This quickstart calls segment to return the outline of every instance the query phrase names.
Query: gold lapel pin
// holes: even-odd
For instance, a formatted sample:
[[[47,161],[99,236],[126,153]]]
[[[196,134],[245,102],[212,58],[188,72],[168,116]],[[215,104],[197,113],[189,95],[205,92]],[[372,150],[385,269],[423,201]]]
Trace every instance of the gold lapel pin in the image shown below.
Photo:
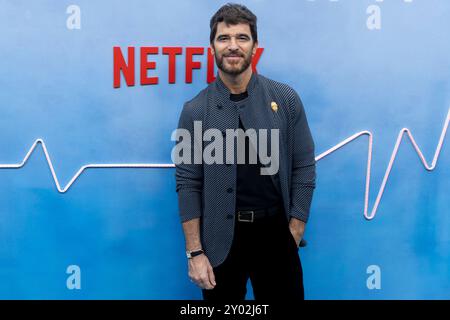
[[[271,103],[271,107],[274,112],[277,112],[278,108],[278,106],[276,102],[272,101]]]

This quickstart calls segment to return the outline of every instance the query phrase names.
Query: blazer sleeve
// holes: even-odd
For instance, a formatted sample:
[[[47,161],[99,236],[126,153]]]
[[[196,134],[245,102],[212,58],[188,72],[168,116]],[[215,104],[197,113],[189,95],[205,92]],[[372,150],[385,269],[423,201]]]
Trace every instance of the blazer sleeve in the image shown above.
[[[294,117],[293,126],[293,144],[292,165],[290,199],[290,216],[294,217],[306,223],[308,221],[313,192],[316,185],[316,172],[315,149],[314,143],[307,120],[304,108],[299,95],[292,89],[291,103],[293,110]]]
[[[198,150],[202,150],[201,145],[202,141],[195,140],[194,130],[193,109],[188,103],[185,103],[180,116],[178,125],[178,129],[186,129],[190,134],[190,139],[189,143],[190,147],[190,159],[189,163],[175,163],[176,191],[178,195],[179,214],[182,222],[201,217],[202,215],[202,203],[203,177],[203,164],[194,164],[194,144],[197,144]]]

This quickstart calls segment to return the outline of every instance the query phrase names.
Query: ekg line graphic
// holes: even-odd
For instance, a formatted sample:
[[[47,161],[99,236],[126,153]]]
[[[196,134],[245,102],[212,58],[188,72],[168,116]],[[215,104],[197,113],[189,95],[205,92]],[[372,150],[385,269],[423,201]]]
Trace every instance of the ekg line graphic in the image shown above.
[[[449,108],[431,165],[428,164],[413,136],[408,128],[402,128],[399,133],[386,170],[375,203],[369,215],[368,210],[369,197],[370,189],[371,167],[373,138],[371,131],[363,131],[356,133],[315,157],[317,162],[354,140],[362,136],[368,136],[368,148],[365,191],[364,206],[364,217],[368,220],[372,220],[375,216],[383,194],[400,145],[406,133],[418,155],[426,170],[431,171],[435,168],[443,143],[448,127],[450,120],[450,108]],[[38,145],[41,145],[57,189],[61,193],[65,193],[82,173],[87,169],[96,168],[174,168],[175,164],[148,164],[144,163],[116,164],[88,164],[81,167],[64,188],[61,187],[56,174],[49,154],[44,141],[39,138],[33,144],[24,158],[21,163],[15,164],[0,164],[0,169],[17,169],[22,168]]]

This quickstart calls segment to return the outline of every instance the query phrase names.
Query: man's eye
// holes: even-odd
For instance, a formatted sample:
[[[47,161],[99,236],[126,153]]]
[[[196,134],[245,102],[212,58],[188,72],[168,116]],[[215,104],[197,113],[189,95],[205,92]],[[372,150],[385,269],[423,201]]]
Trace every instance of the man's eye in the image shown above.
[[[225,41],[229,39],[226,37],[220,37],[219,36],[218,41]]]
[[[246,36],[241,36],[240,35],[239,40],[246,41],[250,39]]]

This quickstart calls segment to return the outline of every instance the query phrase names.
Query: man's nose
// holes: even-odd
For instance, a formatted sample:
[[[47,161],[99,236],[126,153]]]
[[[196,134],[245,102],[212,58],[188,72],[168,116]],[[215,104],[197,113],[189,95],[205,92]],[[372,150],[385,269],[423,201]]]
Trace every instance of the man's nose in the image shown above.
[[[230,42],[228,48],[230,51],[234,51],[238,49],[238,47],[237,42],[235,37],[231,37]]]

